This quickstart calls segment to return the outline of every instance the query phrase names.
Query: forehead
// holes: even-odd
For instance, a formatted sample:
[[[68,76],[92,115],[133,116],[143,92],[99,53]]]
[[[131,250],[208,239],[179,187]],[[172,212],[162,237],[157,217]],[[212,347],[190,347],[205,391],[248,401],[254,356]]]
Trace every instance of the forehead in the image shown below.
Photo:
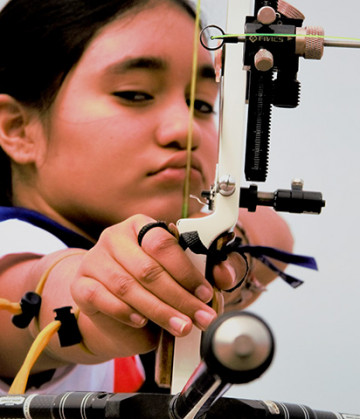
[[[92,67],[93,70],[100,69],[114,61],[128,57],[143,55],[158,55],[166,59],[176,55],[184,60],[192,60],[194,28],[195,21],[186,10],[172,2],[165,0],[150,4],[141,9],[135,9],[105,26],[98,33],[92,40],[83,55],[81,61]],[[199,62],[211,63],[211,55],[203,48],[199,48]]]

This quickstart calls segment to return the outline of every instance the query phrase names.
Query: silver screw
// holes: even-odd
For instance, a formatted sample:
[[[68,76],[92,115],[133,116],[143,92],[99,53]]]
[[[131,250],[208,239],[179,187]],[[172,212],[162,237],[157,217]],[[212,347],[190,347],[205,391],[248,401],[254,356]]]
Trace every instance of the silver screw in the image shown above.
[[[298,178],[294,179],[293,179],[291,183],[291,189],[296,190],[302,190],[304,185],[304,181],[302,179]]]
[[[218,188],[220,194],[224,196],[230,196],[234,193],[236,188],[236,184],[235,180],[232,176],[228,175],[227,175],[220,177]]]
[[[276,20],[277,16],[276,12],[272,7],[268,6],[263,6],[265,7],[260,8],[257,15],[257,20],[264,25],[269,25],[273,23]]]

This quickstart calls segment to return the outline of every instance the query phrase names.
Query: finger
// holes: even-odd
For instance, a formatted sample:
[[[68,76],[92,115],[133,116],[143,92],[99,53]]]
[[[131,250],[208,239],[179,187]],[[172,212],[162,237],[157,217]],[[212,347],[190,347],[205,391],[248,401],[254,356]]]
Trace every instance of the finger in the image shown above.
[[[189,291],[201,300],[206,303],[210,301],[213,293],[211,285],[205,280],[203,273],[198,270],[178,243],[177,239],[167,231],[161,228],[154,228],[147,233],[143,238],[142,243],[142,250],[160,265],[162,269],[168,273],[170,277],[174,278],[182,287]]]
[[[80,309],[89,316],[99,312],[125,323],[134,322],[134,315],[131,320],[130,315],[138,313],[176,336],[183,336],[189,333],[193,323],[204,331],[216,316],[215,312],[184,289],[172,279],[169,282],[168,286],[155,287],[156,291],[152,293],[145,288],[104,251],[98,249],[96,258],[90,254],[95,252],[91,250],[84,259],[89,260],[81,269],[82,276],[74,282],[73,289],[74,298]],[[100,259],[102,263],[95,263]],[[165,279],[161,277],[161,283]],[[97,275],[100,279],[96,279]]]
[[[99,282],[91,278],[85,277],[80,277],[72,286],[72,291],[73,297],[81,312],[89,317],[96,315],[97,313],[106,311],[106,315],[131,327],[140,328],[144,327],[149,320],[139,312],[135,310],[130,306],[117,298],[112,294]]]
[[[213,289],[203,276],[193,265],[172,235],[162,229],[154,229],[148,232],[158,239],[156,246],[156,251],[164,249],[164,255],[158,251],[158,258],[163,260],[162,263],[152,257],[148,254],[143,252],[138,252],[136,259],[128,258],[121,263],[127,271],[141,283],[144,287],[161,300],[188,316],[194,321],[196,325],[202,329],[206,329],[214,317],[215,313],[203,302],[208,302],[212,299],[213,293]],[[125,245],[127,248],[126,254],[131,254],[136,250],[131,248],[134,242],[128,241]],[[192,288],[195,295],[194,297],[183,285],[187,282],[187,288]],[[194,277],[195,286],[190,283]],[[136,302],[128,301],[132,306]],[[175,271],[176,266],[179,266],[178,271]],[[147,238],[143,237],[143,241]]]
[[[135,274],[137,278],[131,275],[126,271],[119,268],[115,261],[112,268],[108,262],[109,273],[104,276],[103,281],[107,289],[120,300],[125,302],[136,310],[140,312],[149,319],[176,336],[181,336],[189,333],[193,323],[201,329],[205,330],[215,317],[215,312],[209,307],[182,287],[175,281],[158,265],[147,256],[147,261],[145,263],[155,264],[155,267],[146,267],[145,272],[152,271],[151,279],[138,279],[148,277],[148,273],[144,274],[139,271]],[[156,276],[152,273],[157,270]]]
[[[228,290],[234,288],[239,282],[243,280],[247,273],[248,265],[246,261],[243,256],[237,253],[233,252],[228,255],[227,259],[214,267],[213,272],[215,283],[218,288],[224,290]]]
[[[82,291],[76,301],[81,312],[89,317],[94,317],[100,314],[107,317],[110,323],[115,320],[133,327],[142,327],[146,325],[148,319],[165,329],[176,336],[183,336],[189,333],[192,327],[192,320],[186,316],[164,303],[139,285],[136,281],[129,278],[124,279],[131,285],[126,285],[126,291],[122,297],[133,303],[135,307],[139,306],[139,310],[126,303],[111,292],[101,283],[90,278],[82,277],[76,282]]]

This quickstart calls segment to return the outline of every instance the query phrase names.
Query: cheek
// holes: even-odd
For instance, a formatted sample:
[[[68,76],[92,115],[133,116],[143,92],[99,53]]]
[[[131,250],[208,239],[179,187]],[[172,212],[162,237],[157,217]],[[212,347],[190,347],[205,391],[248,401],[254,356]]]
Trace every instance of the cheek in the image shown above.
[[[80,159],[84,156],[94,158],[96,162],[100,156],[109,154],[118,157],[122,157],[125,152],[121,152],[126,146],[130,149],[135,146],[129,140],[129,128],[118,118],[111,118],[97,118],[88,123],[83,121],[76,122],[58,119],[53,126],[52,132],[53,146],[62,148],[62,154],[73,158]]]

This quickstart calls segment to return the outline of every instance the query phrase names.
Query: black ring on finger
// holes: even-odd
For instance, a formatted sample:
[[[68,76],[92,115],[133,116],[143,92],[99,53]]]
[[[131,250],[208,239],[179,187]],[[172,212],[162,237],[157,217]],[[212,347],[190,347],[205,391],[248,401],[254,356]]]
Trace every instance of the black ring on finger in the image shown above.
[[[158,221],[156,222],[148,223],[141,228],[138,234],[138,243],[140,247],[142,245],[142,241],[144,237],[147,232],[154,228],[159,227],[164,229],[170,233],[170,231],[166,223],[162,221]]]

